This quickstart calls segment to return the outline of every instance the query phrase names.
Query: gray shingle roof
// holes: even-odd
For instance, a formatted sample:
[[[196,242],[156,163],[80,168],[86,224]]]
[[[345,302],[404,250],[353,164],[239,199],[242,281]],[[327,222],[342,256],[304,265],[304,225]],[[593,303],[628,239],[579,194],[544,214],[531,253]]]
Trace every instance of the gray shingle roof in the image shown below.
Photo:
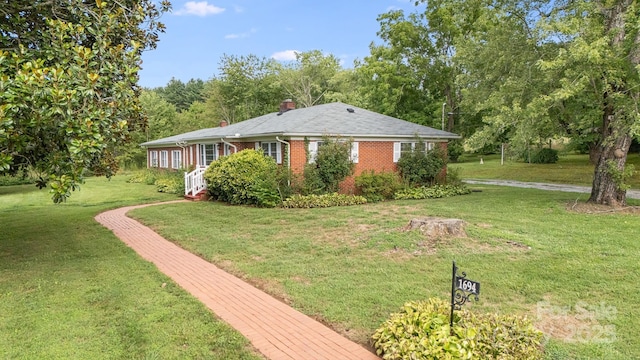
[[[357,138],[376,137],[411,138],[417,135],[424,138],[445,139],[457,139],[458,135],[388,116],[350,105],[338,102],[291,110],[283,113],[272,113],[226,126],[199,130],[143,143],[142,146],[149,146],[172,145],[178,142],[194,142],[202,140],[232,137],[239,139],[253,138],[264,136],[304,136],[313,137],[327,135],[337,135]]]

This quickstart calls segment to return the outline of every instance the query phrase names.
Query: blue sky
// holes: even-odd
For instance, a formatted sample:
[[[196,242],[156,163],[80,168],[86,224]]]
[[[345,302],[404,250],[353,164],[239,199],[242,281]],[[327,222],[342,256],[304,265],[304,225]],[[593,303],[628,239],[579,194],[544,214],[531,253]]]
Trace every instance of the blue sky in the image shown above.
[[[397,8],[411,13],[416,9],[412,0],[262,0],[172,0],[173,11],[164,15],[162,19],[167,28],[166,33],[161,34],[157,49],[145,52],[143,56],[143,69],[140,73],[140,85],[146,87],[165,86],[172,77],[185,82],[192,78],[208,80],[217,74],[219,62],[223,54],[240,56],[250,54],[285,61],[292,59],[295,51],[320,50],[334,55],[340,59],[344,67],[352,67],[354,59],[362,59],[369,54],[369,46],[372,41],[381,42],[375,33],[380,29],[376,18],[380,14]]]

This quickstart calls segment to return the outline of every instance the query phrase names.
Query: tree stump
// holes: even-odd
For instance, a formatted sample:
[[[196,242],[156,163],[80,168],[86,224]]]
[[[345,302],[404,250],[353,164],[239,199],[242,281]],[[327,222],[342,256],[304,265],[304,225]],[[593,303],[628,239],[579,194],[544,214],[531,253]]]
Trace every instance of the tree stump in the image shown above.
[[[419,229],[426,236],[430,238],[445,237],[466,237],[467,235],[464,229],[466,223],[460,219],[448,219],[432,217],[425,218],[418,218],[412,219],[407,227],[407,230]]]

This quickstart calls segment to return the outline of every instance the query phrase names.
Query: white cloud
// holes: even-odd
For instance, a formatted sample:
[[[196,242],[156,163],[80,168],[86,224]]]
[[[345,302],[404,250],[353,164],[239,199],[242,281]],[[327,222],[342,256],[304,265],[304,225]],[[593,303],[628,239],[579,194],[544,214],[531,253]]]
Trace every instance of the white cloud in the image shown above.
[[[245,38],[249,37],[253,34],[257,32],[257,29],[253,28],[248,31],[249,32],[239,33],[228,34],[223,38],[228,39],[232,39]]]
[[[277,52],[271,55],[271,59],[272,58],[279,61],[289,61],[296,60],[296,53],[297,53],[301,52],[297,50],[284,50],[286,51]]]
[[[193,1],[189,1],[180,9],[173,14],[180,16],[183,15],[194,15],[203,17],[209,15],[213,15],[218,14],[225,11],[225,9],[214,5],[210,4],[206,1],[197,2]]]

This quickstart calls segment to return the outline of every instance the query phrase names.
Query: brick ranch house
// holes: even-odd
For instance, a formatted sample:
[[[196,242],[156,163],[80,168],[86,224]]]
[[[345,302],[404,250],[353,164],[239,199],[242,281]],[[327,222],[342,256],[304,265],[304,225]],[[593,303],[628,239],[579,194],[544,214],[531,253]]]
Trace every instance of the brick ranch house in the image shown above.
[[[340,187],[346,192],[353,192],[354,178],[365,171],[397,171],[396,164],[402,153],[412,151],[417,144],[416,139],[420,137],[428,150],[439,145],[445,152],[449,139],[459,139],[458,135],[384,115],[339,102],[297,109],[291,100],[286,100],[280,104],[280,111],[229,125],[222,121],[220,127],[203,129],[151,141],[140,144],[147,149],[147,168],[175,169],[196,168],[191,173],[185,173],[186,196],[194,196],[204,191],[206,187],[203,177],[204,171],[208,165],[220,157],[246,149],[262,149],[266,156],[272,156],[279,165],[286,161],[294,174],[301,174],[307,161],[312,161],[323,136],[339,137],[352,140],[351,158],[355,165],[354,175],[343,182]],[[308,149],[310,160],[306,160]],[[290,156],[283,156],[287,152]]]

